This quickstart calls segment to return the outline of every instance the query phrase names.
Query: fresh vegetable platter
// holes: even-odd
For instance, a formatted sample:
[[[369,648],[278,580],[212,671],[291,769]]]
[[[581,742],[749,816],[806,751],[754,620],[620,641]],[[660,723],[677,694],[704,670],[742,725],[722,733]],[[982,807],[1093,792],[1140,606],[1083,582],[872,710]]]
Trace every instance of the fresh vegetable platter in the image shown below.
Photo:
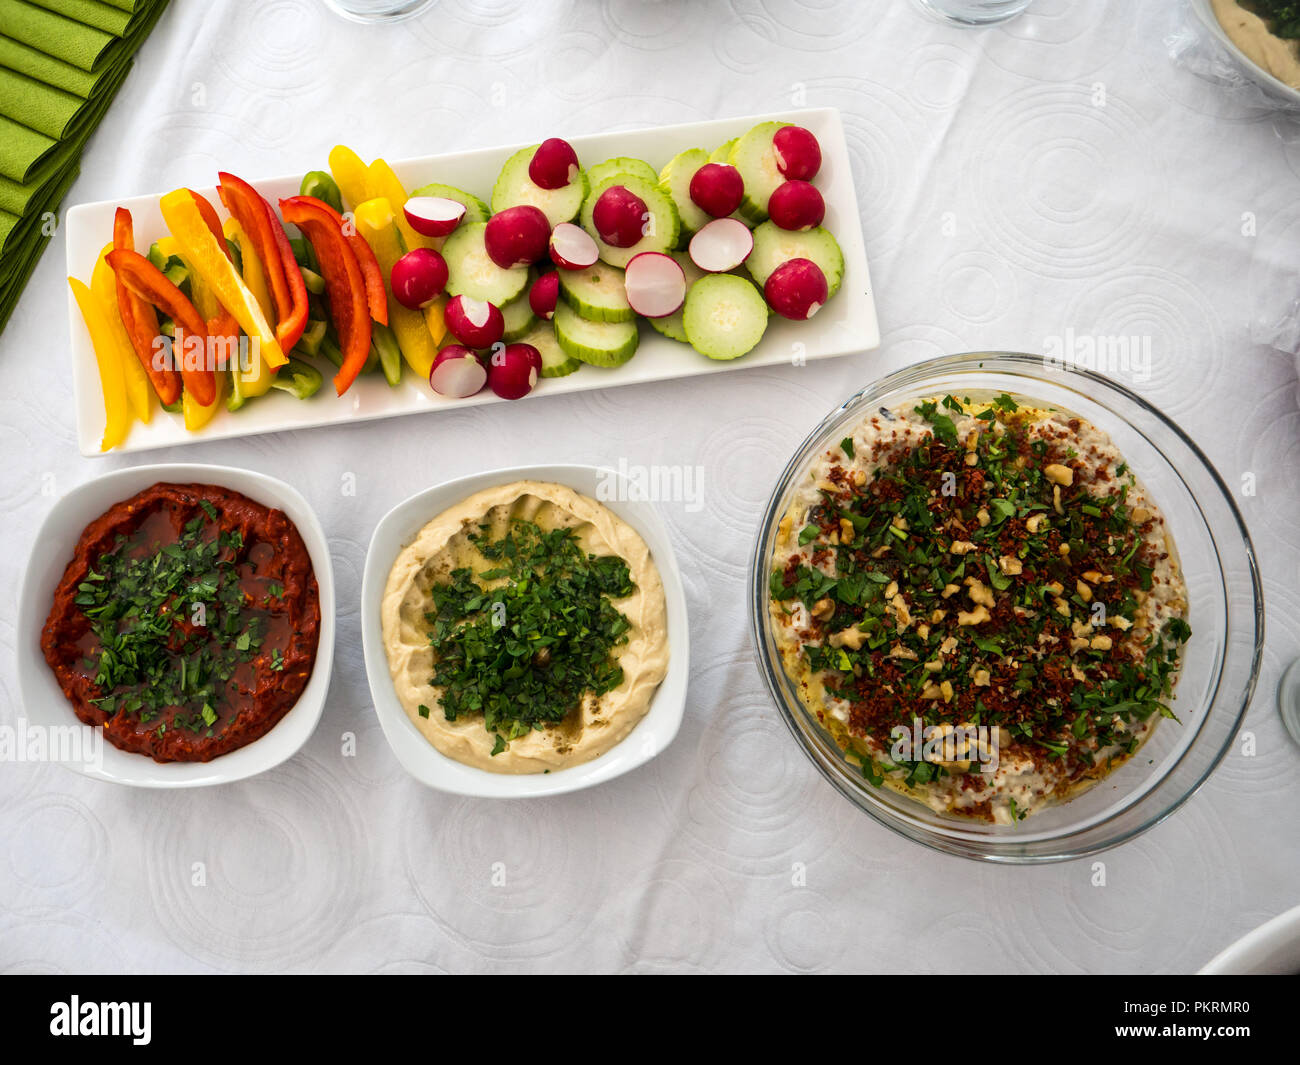
[[[73,207],[66,222],[71,354],[79,445],[83,455],[127,451],[765,366],[786,365],[870,350],[880,341],[844,130],[836,109],[813,109],[548,141],[549,130],[527,145],[375,164],[338,149],[318,166],[337,180],[318,184],[302,174],[247,182],[223,172],[218,186]],[[168,333],[260,337],[264,371],[186,374],[179,338],[171,384],[126,358],[153,315]],[[771,144],[783,125],[809,132],[811,148],[786,133],[785,175],[772,166]],[[502,266],[491,259],[538,257],[534,266]],[[544,142],[557,148],[551,159],[528,150]],[[161,405],[179,378],[184,386],[176,402]],[[124,216],[133,253],[121,255]],[[566,165],[565,146],[573,147],[579,170]],[[810,166],[807,187],[794,176]]]

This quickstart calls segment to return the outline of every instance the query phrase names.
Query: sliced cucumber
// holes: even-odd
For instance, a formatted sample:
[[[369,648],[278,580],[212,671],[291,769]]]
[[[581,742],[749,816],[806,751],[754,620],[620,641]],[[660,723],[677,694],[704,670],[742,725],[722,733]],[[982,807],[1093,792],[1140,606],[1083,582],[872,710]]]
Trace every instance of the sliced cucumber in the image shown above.
[[[568,185],[558,189],[544,189],[533,182],[529,174],[529,166],[538,146],[534,145],[514,153],[503,166],[492,193],[491,204],[494,213],[519,205],[531,205],[541,209],[552,226],[571,221],[578,215],[587,193],[588,183],[586,175],[580,171],[577,178]]]
[[[592,321],[620,322],[632,320],[636,316],[627,299],[623,270],[598,261],[594,266],[580,270],[558,270],[560,297],[582,317]]]
[[[635,254],[647,251],[667,252],[675,248],[680,232],[680,221],[672,198],[658,187],[657,178],[652,182],[634,175],[623,174],[610,177],[593,187],[582,207],[580,223],[596,241],[601,260],[622,270]],[[593,221],[594,206],[601,193],[613,185],[621,185],[645,202],[650,217],[647,227],[649,231],[634,245],[628,248],[617,248],[607,244],[600,238]]]
[[[734,138],[717,147],[710,155],[708,161],[715,163],[728,163],[730,152],[736,142],[737,138]]]
[[[411,197],[435,197],[449,199],[462,204],[466,207],[466,212],[461,221],[462,225],[482,222],[486,222],[490,216],[491,212],[487,204],[477,197],[456,187],[435,182],[424,185],[412,192]]]
[[[651,165],[643,160],[629,157],[615,157],[597,164],[589,169],[587,173],[591,189],[611,177],[623,174],[629,174],[653,183],[659,181],[659,176]]]
[[[478,222],[469,224],[462,223],[446,239],[442,252],[448,268],[447,292],[451,295],[464,295],[502,307],[525,289],[529,278],[529,267],[518,266],[503,270],[494,263],[487,253],[484,242],[485,223]]]
[[[581,368],[582,362],[566,353],[558,341],[555,328],[552,323],[536,320],[531,329],[518,338],[518,342],[529,344],[538,350],[542,358],[542,367],[541,376],[551,378],[567,376]]]
[[[804,231],[790,231],[779,228],[769,220],[756,227],[753,232],[754,246],[744,265],[761,288],[774,270],[784,262],[797,258],[806,258],[817,264],[826,276],[829,297],[834,295],[842,281],[844,269],[843,255],[834,237],[823,226]]]
[[[728,161],[739,170],[744,183],[744,195],[740,211],[753,224],[761,223],[768,218],[767,205],[773,191],[786,180],[778,168],[772,140],[776,131],[789,123],[771,121],[758,124],[737,140],[730,150]]]
[[[636,321],[614,322],[592,322],[581,317],[567,303],[559,302],[553,320],[556,339],[561,349],[569,356],[591,365],[613,367],[626,363],[635,353],[639,339]]]
[[[738,358],[756,346],[764,334],[768,319],[768,307],[760,291],[750,282],[734,275],[716,274],[702,278],[693,285],[687,296],[683,312],[683,326],[690,344],[702,354],[712,359],[727,360]]]
[[[683,230],[694,233],[713,218],[693,202],[690,193],[690,183],[696,172],[709,161],[708,153],[702,147],[683,151],[673,158],[664,168],[659,177],[659,187],[670,195],[678,212]]]
[[[500,308],[504,319],[504,331],[503,338],[506,343],[514,343],[531,330],[537,320],[529,301],[527,285],[524,291]],[[530,276],[528,286],[534,278]]]
[[[647,319],[652,327],[663,336],[684,343],[689,343],[683,323],[684,307],[682,309],[667,317]],[[695,265],[687,253],[678,251],[670,253],[673,259],[679,263],[685,275],[688,297],[691,287],[701,278],[707,274]]]

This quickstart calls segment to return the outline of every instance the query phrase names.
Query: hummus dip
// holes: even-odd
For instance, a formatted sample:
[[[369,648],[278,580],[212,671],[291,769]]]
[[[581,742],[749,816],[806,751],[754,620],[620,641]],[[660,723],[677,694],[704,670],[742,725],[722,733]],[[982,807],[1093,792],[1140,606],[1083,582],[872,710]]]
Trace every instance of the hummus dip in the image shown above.
[[[1107,775],[1140,747],[1170,707],[1187,628],[1187,591],[1163,516],[1104,432],[1069,413],[1021,406],[1005,395],[983,400],[936,398],[874,413],[815,461],[778,526],[770,583],[770,612],[783,665],[807,707],[872,784],[902,792],[941,813],[1006,824],[1074,796]]]
[[[638,533],[603,505],[559,483],[520,481],[482,490],[435,517],[399,555],[390,572],[381,605],[383,640],[398,698],[412,723],[438,751],[464,764],[497,773],[528,774],[570,767],[598,758],[628,736],[645,714],[667,671],[669,655],[665,590],[648,548]],[[433,679],[440,670],[463,667],[467,648],[483,662],[483,642],[500,638],[500,660],[513,669],[513,681],[548,704],[555,719],[488,729],[485,711],[465,712],[479,698],[499,697],[494,674],[478,685],[460,684],[454,693]],[[553,594],[581,608],[596,598],[573,591],[592,563],[605,575],[621,579],[623,596],[600,595],[599,616],[609,623],[608,653],[591,651],[588,630],[599,626],[556,624],[546,596]],[[577,663],[612,686],[606,691],[565,689],[570,704],[565,706],[560,678]],[[477,623],[480,642],[455,643],[456,631],[446,617],[440,627],[435,597],[457,604],[456,625]],[[553,545],[554,565],[529,563],[527,575],[502,573],[545,544]],[[452,665],[434,649],[439,639],[458,656]],[[481,597],[459,593],[475,585],[485,590]],[[534,655],[530,641],[544,645]]]
[[[1300,89],[1300,41],[1282,38],[1274,34],[1265,18],[1251,8],[1255,5],[1240,3],[1236,0],[1211,0],[1214,15],[1227,36],[1250,61],[1275,78],[1292,88]]]

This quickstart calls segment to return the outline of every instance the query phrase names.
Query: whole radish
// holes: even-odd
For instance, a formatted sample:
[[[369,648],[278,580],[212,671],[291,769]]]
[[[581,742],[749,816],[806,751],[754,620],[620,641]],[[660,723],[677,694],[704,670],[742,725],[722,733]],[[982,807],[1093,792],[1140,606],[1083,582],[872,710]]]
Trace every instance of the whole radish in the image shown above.
[[[820,146],[815,136],[805,128],[791,125],[779,128],[773,137],[773,148],[778,169],[785,178],[795,180],[811,180],[819,171],[822,160]]]
[[[528,297],[530,307],[535,315],[545,320],[551,320],[557,305],[559,290],[559,276],[556,272],[552,271],[538,277],[530,287]]]
[[[541,367],[541,353],[531,345],[518,343],[507,345],[496,345],[488,360],[487,373],[488,385],[496,395],[503,399],[514,400],[524,397],[536,386]]]
[[[559,138],[549,138],[540,144],[529,163],[529,176],[533,183],[544,189],[552,190],[566,187],[576,179],[580,169],[576,152],[568,142]]]
[[[808,229],[821,225],[825,215],[825,205],[823,197],[815,186],[803,180],[793,179],[783,183],[774,190],[769,199],[768,210],[771,220],[782,229],[795,231]]]
[[[602,192],[593,208],[593,223],[602,240],[613,247],[624,248],[631,247],[640,241],[644,233],[644,225],[649,216],[645,202],[625,187],[620,185],[613,185]]]
[[[504,210],[492,216],[488,221],[483,235],[485,248],[492,261],[502,269],[530,265],[546,256],[551,229],[548,218],[540,209],[531,205],[518,205]]]
[[[828,285],[824,272],[813,261],[803,258],[796,258],[783,263],[770,274],[764,287],[764,295],[770,307],[778,314],[791,320],[802,321],[812,317],[828,299]]]
[[[743,198],[744,182],[737,168],[727,164],[709,163],[699,168],[692,177],[689,188],[690,197],[697,206],[715,218],[726,217],[739,207]]]
[[[431,249],[417,248],[406,253],[394,263],[389,277],[393,296],[405,307],[416,310],[423,308],[443,293],[448,277],[448,267],[441,254]]]

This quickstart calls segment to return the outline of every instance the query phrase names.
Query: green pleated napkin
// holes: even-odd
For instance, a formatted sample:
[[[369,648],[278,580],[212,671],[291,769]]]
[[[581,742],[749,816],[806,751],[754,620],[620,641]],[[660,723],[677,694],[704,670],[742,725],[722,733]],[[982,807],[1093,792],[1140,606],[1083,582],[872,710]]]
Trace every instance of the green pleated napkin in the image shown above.
[[[86,25],[119,37],[125,34],[132,18],[130,9],[123,9],[95,0],[29,0],[35,5]]]
[[[118,39],[111,34],[20,0],[0,0],[0,33],[86,71],[94,71],[100,64],[109,48]]]
[[[0,0],[0,331],[4,328],[41,254],[50,241],[60,205],[79,172],[79,163],[85,144],[131,69],[133,55],[166,9],[167,0]]]

